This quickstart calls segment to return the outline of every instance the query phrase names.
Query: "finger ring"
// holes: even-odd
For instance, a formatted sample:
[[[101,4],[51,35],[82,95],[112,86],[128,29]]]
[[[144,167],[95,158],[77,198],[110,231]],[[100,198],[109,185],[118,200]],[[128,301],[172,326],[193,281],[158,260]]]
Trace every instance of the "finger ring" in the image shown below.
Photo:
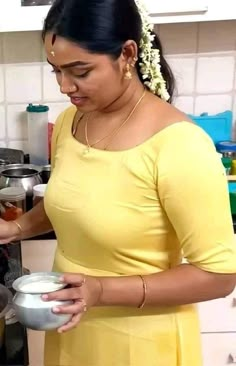
[[[79,299],[79,302],[83,303],[83,312],[86,312],[88,310],[87,305],[84,299],[80,298],[82,299]]]
[[[83,311],[86,312],[87,310],[87,305],[84,299],[83,302]]]

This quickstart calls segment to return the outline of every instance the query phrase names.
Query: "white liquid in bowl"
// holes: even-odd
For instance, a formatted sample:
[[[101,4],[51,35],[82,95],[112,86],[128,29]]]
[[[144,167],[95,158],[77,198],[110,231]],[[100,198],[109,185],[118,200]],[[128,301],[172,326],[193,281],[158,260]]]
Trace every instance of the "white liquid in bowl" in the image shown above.
[[[44,293],[56,291],[62,288],[62,284],[60,283],[56,283],[40,280],[42,281],[37,282],[33,282],[24,284],[20,287],[20,290],[25,293]]]

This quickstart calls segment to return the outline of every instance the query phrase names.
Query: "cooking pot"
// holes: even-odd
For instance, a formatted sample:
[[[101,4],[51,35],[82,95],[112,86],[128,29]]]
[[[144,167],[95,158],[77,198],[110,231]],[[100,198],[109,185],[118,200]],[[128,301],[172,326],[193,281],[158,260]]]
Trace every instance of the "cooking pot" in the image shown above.
[[[11,292],[4,286],[0,284],[0,348],[3,346],[5,330],[5,316],[10,309],[11,306],[12,296]]]
[[[9,164],[9,161],[8,161],[4,159],[0,159],[0,167],[7,166],[5,165]]]
[[[0,168],[0,189],[8,187],[20,187],[24,189],[26,193],[26,198],[27,210],[32,209],[33,188],[34,186],[42,183],[42,179],[40,174],[41,172],[41,168],[37,166],[28,164],[10,164]]]

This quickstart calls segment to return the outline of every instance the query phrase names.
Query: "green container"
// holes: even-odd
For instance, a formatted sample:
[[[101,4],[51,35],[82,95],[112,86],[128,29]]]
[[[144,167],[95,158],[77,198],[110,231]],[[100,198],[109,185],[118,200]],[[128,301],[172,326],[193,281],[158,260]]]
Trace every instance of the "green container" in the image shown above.
[[[229,197],[230,195],[230,202],[231,212],[232,214],[236,214],[236,192],[230,192]]]
[[[232,159],[228,157],[224,157],[220,160],[222,160],[222,163],[225,169],[227,175],[229,175],[231,171],[232,165]]]

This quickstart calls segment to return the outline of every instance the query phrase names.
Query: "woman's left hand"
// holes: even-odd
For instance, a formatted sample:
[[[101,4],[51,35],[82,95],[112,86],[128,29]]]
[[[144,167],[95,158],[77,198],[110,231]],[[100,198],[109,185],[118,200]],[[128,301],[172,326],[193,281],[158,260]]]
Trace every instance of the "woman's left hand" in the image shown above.
[[[63,306],[58,306],[53,308],[53,312],[57,314],[72,314],[72,319],[66,324],[57,330],[60,333],[65,332],[75,327],[76,327],[85,311],[91,307],[97,305],[101,296],[102,292],[102,286],[101,282],[98,278],[81,274],[74,274],[68,273],[61,276],[61,281],[71,287],[45,295],[41,296],[44,301],[52,301],[56,300],[63,301],[73,300],[75,302],[71,305]]]

